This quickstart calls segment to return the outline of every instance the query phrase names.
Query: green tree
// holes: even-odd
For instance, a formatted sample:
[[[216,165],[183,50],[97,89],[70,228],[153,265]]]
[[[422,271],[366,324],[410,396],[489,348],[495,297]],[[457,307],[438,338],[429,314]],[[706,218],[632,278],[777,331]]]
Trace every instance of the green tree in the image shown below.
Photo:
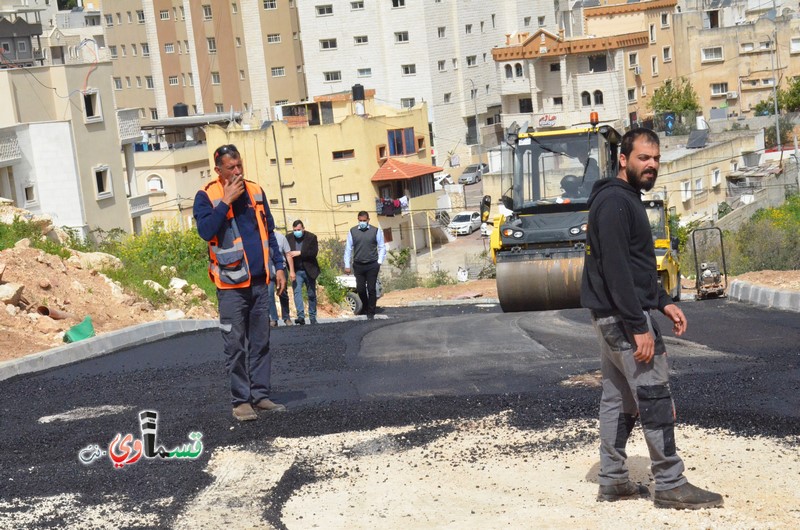
[[[59,9],[60,10],[64,10],[71,9],[77,6],[77,0],[58,0],[57,4]]]
[[[786,145],[792,142],[793,125],[790,118],[785,115],[781,115],[778,119],[781,135],[781,145]],[[777,146],[776,137],[776,128],[774,124],[765,129],[765,145],[768,147]]]
[[[649,108],[655,113],[672,112],[679,114],[687,112],[693,112],[701,110],[698,97],[692,85],[685,77],[681,77],[677,81],[667,80],[658,88],[654,92],[648,103]]]

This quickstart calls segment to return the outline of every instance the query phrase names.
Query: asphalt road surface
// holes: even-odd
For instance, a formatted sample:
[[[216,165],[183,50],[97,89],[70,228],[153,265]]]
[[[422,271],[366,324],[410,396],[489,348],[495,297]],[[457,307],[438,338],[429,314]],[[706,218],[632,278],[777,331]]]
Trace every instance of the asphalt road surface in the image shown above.
[[[273,333],[273,398],[288,405],[287,413],[264,415],[254,422],[239,424],[232,417],[218,331],[178,337],[0,384],[0,528],[65,528],[84,510],[112,502],[132,513],[148,513],[148,527],[170,527],[194,496],[213,481],[204,469],[215,449],[230,446],[259,447],[273,437],[315,436],[336,432],[413,424],[441,419],[480,417],[508,410],[517,427],[535,429],[566,419],[596,418],[599,389],[560,386],[565,378],[599,369],[596,340],[585,310],[504,314],[495,306],[447,306],[432,308],[388,308],[381,313],[384,319],[277,328]],[[800,436],[800,320],[795,313],[772,311],[719,300],[681,304],[689,320],[689,330],[682,340],[668,337],[674,397],[683,424],[724,428],[743,435]],[[150,458],[115,469],[108,455],[84,465],[79,457],[92,458],[91,445],[106,451],[117,433],[140,438],[139,411],[158,411],[157,437],[173,458]],[[314,478],[290,472],[264,500],[264,520],[281,528],[281,508],[293,491]],[[72,504],[31,518],[33,504],[67,494]],[[117,444],[114,451],[131,461],[136,450]],[[191,433],[202,433],[202,453],[195,453]],[[424,433],[406,443],[424,445]]]

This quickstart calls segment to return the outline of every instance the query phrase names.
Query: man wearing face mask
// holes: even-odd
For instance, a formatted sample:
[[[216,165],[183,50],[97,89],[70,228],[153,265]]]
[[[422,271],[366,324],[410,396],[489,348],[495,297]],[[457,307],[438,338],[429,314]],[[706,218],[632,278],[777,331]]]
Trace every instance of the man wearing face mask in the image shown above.
[[[376,307],[376,285],[380,267],[384,260],[386,252],[383,231],[376,227],[369,225],[369,214],[365,211],[359,211],[358,216],[358,225],[350,229],[348,233],[344,255],[345,274],[350,274],[351,268],[356,279],[356,289],[362,304],[363,310],[369,320],[374,319]]]
[[[652,130],[637,128],[623,135],[620,148],[618,177],[596,181],[589,198],[589,213],[581,294],[581,304],[590,310],[601,348],[602,396],[600,406],[600,442],[599,501],[616,501],[649,496],[649,489],[628,479],[626,444],[638,416],[641,422],[649,452],[655,485],[654,500],[656,507],[694,509],[723,506],[721,495],[692,486],[683,474],[685,464],[677,454],[674,430],[675,412],[669,384],[669,369],[664,341],[656,320],[649,315],[652,310],[659,310],[672,321],[674,333],[679,336],[685,332],[687,323],[684,313],[673,302],[658,282],[655,253],[650,225],[641,194],[652,189],[656,182],[660,160],[659,137]]]
[[[302,291],[305,284],[308,301],[308,314],[311,324],[317,324],[317,312],[316,279],[319,275],[320,269],[317,261],[318,247],[318,240],[316,235],[306,230],[302,221],[296,219],[293,223],[293,231],[287,235],[290,251],[287,255],[294,261],[295,279],[292,283],[294,299],[297,316],[295,323],[301,325],[305,324],[305,318],[304,303]]]

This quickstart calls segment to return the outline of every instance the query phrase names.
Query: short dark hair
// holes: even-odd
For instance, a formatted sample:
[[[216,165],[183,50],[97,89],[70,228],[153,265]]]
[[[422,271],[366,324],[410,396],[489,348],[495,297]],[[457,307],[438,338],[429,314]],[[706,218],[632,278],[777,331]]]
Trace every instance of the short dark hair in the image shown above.
[[[361,217],[364,216],[368,218],[369,218],[369,216],[368,212],[362,210],[358,212],[357,217]]]
[[[239,152],[236,146],[232,144],[226,144],[219,147],[215,150],[213,155],[214,163],[216,167],[220,167],[222,158],[226,155],[228,155],[235,159],[241,158]]]
[[[292,227],[295,228],[298,226],[298,225],[303,227],[304,229],[304,225],[302,221],[300,220],[296,220],[292,223]]]
[[[660,146],[660,141],[658,135],[650,129],[639,127],[631,130],[624,134],[621,141],[620,148],[620,154],[624,155],[627,159],[632,151],[635,140],[642,136],[644,136],[647,142]]]

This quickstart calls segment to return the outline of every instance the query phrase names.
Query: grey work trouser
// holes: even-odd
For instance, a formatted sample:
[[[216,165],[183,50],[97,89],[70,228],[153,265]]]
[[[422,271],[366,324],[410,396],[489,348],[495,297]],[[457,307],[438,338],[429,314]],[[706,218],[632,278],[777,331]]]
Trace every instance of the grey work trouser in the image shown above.
[[[649,453],[657,491],[672,489],[685,483],[683,462],[676,452],[674,433],[675,412],[668,382],[668,364],[663,339],[656,323],[651,320],[649,313],[645,312],[650,330],[655,339],[655,355],[649,363],[638,363],[633,357],[636,348],[632,331],[618,315],[599,317],[593,314],[593,323],[598,335],[601,348],[602,394],[600,406],[600,471],[598,479],[600,485],[613,485],[625,483],[628,479],[626,444],[635,423],[636,417],[640,416]]]

